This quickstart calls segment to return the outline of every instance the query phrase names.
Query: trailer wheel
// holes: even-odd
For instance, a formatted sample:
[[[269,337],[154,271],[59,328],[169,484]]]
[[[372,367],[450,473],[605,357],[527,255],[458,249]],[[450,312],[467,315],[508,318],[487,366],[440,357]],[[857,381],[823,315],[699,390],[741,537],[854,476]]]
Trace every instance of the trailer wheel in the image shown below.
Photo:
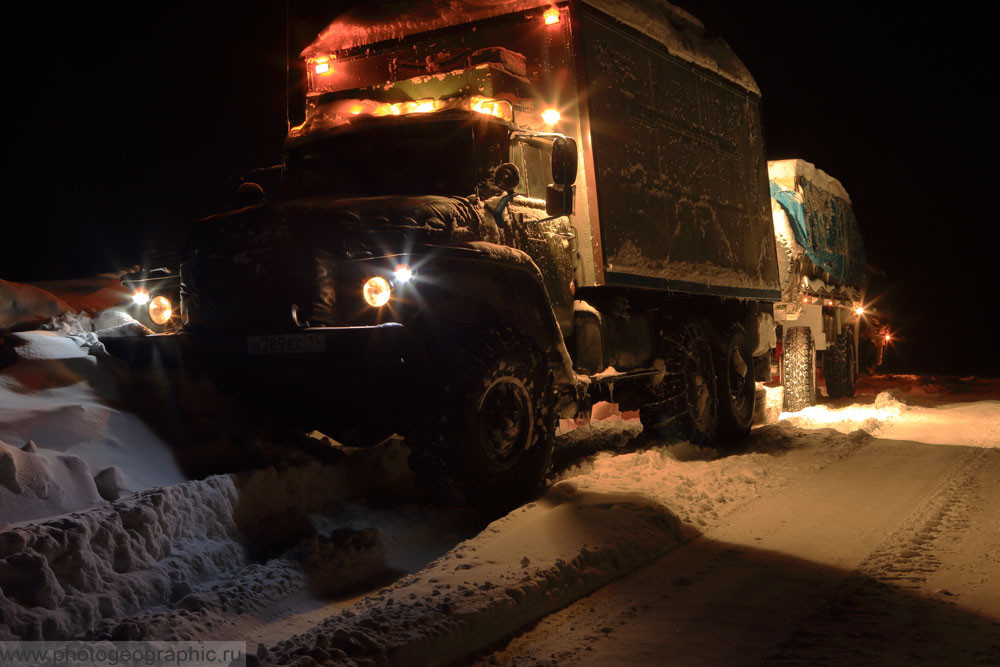
[[[815,351],[811,331],[808,327],[794,326],[785,328],[783,351],[784,411],[798,411],[815,403]]]
[[[664,358],[665,366],[664,376],[652,390],[651,401],[640,407],[640,420],[646,432],[665,431],[699,445],[712,445],[716,438],[718,426],[718,401],[711,348],[701,327],[691,322],[671,328],[678,334],[665,342]]]
[[[448,374],[442,394],[429,409],[424,419],[407,437],[411,452],[409,461],[423,490],[436,500],[474,506],[491,512],[508,508],[539,491],[550,462],[554,444],[555,422],[553,378],[542,356],[526,338],[509,331],[493,331],[471,337],[461,345],[453,361],[446,366]]]
[[[717,387],[720,437],[727,440],[740,438],[749,433],[753,419],[755,386],[755,376],[744,327],[739,324],[733,324],[716,349],[715,364]]]
[[[868,339],[861,340],[859,355],[859,371],[867,375],[873,375],[878,365],[878,348],[872,341]]]
[[[853,341],[853,335],[845,332],[838,335],[833,345],[828,347],[824,361],[823,373],[826,381],[827,391],[829,398],[854,397],[856,385],[855,359]]]

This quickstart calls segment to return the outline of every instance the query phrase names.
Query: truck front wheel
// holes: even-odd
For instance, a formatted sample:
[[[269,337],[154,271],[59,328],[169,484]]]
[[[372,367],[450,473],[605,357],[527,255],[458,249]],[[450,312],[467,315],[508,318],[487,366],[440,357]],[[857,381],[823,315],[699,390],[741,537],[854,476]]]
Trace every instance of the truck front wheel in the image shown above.
[[[717,377],[718,402],[720,435],[725,439],[733,439],[742,437],[749,433],[752,423],[754,407],[755,379],[750,352],[747,348],[747,337],[744,327],[739,324],[733,324],[717,348],[715,362]]]
[[[784,369],[783,375],[784,385],[784,411],[798,411],[815,403],[815,350],[810,327],[794,326],[785,328],[782,362]]]
[[[408,436],[410,463],[422,488],[433,497],[444,501],[470,505],[491,511],[506,509],[540,490],[553,452],[555,425],[553,378],[541,355],[527,338],[508,331],[493,331],[472,337],[460,345],[454,359],[445,366],[448,374],[442,394],[419,425]]]
[[[827,392],[830,398],[853,397],[855,393],[856,381],[854,343],[853,335],[849,332],[845,332],[838,335],[833,345],[828,347],[824,360],[823,374],[826,381]]]

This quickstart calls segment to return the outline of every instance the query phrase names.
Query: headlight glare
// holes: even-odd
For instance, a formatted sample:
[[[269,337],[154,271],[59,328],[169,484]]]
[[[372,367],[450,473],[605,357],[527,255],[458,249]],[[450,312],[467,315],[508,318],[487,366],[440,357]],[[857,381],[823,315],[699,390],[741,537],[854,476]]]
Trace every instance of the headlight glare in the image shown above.
[[[407,264],[399,264],[394,271],[394,277],[398,285],[411,281],[414,275],[412,270]]]

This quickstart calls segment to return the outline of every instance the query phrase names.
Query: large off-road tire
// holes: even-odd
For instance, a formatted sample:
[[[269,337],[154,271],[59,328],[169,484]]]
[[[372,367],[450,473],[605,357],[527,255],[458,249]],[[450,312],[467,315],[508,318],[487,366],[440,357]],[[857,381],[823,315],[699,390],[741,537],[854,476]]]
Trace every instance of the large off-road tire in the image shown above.
[[[745,328],[737,323],[730,326],[716,345],[714,361],[717,387],[720,440],[731,440],[745,437],[750,431],[754,411],[755,377],[752,359]]]
[[[855,396],[856,380],[854,342],[853,335],[849,332],[845,332],[838,335],[834,343],[827,348],[824,359],[823,374],[826,382],[827,392],[830,398],[851,397]]]
[[[816,394],[815,381],[815,350],[810,327],[793,326],[785,328],[783,349],[784,411],[798,411],[815,403]]]
[[[445,387],[419,424],[407,435],[411,465],[423,490],[436,500],[472,506],[492,512],[507,509],[540,491],[553,451],[555,426],[553,377],[541,354],[527,338],[510,331],[491,331],[469,337],[457,344],[455,358],[445,365]]]
[[[684,439],[698,445],[710,445],[715,442],[718,430],[718,402],[712,350],[706,338],[703,327],[693,322],[684,322],[666,327],[662,350],[664,366],[664,377],[656,379],[650,393],[648,402],[640,406],[639,415],[645,433],[663,433]]]

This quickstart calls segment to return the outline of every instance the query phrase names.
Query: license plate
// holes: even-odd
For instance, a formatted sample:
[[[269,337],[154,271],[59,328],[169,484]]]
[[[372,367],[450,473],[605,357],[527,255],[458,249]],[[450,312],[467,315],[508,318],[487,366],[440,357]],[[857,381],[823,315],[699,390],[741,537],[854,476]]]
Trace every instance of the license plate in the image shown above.
[[[295,354],[321,353],[325,351],[325,337],[320,334],[312,333],[304,333],[300,334],[291,334],[248,336],[247,341],[247,350],[250,355]]]

